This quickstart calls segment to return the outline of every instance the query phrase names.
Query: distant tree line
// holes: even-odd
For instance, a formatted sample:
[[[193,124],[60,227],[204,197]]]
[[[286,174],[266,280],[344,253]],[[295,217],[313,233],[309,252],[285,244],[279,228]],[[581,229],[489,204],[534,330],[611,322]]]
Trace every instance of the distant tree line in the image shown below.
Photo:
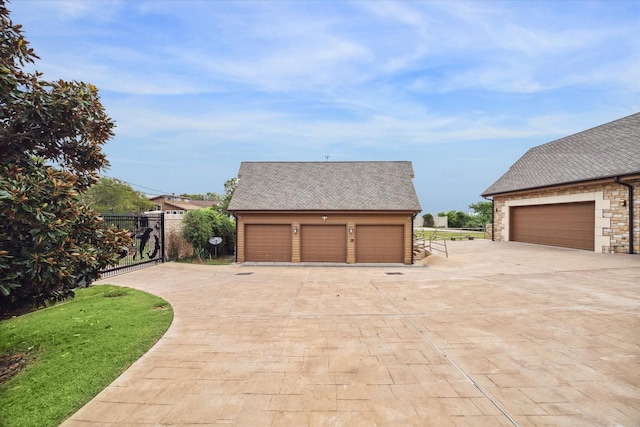
[[[448,228],[481,228],[492,221],[492,202],[477,202],[469,205],[469,207],[472,211],[468,213],[466,212],[452,210],[447,212],[439,212],[438,217],[448,217]],[[435,224],[434,216],[430,213],[423,215],[424,227],[433,227]]]
[[[135,190],[127,183],[116,178],[102,177],[99,181],[91,186],[86,193],[80,196],[85,205],[90,208],[102,213],[136,213],[154,209],[155,205],[143,194]]]

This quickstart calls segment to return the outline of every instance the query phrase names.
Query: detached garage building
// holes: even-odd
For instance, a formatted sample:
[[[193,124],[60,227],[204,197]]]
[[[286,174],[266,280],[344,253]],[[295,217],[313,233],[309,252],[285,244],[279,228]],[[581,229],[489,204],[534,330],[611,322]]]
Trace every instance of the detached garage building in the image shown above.
[[[525,242],[603,252],[636,253],[640,251],[640,137],[640,113],[639,113],[530,149],[500,178],[481,195],[493,198],[494,210],[493,239],[497,240]]]
[[[413,219],[421,210],[412,179],[414,175],[411,162],[243,162],[238,173],[238,184],[228,208],[237,219],[237,262],[278,262],[389,263],[412,264]]]

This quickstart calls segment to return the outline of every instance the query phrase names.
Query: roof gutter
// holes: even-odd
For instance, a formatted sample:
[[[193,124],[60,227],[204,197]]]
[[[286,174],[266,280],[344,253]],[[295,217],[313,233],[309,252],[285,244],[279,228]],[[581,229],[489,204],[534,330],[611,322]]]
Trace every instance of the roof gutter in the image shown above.
[[[614,182],[628,188],[628,193],[629,227],[629,254],[634,254],[634,186],[628,183],[620,182],[620,176],[616,176],[614,179]]]

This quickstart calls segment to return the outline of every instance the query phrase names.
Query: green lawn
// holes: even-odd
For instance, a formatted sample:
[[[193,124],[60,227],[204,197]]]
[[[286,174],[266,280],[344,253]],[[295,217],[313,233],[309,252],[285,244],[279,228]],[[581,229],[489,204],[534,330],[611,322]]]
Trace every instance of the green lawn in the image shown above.
[[[167,302],[160,298],[137,290],[107,285],[100,285],[78,290],[74,300],[18,317],[0,322],[0,355],[23,353],[28,361],[28,368],[0,386],[0,426],[57,426],[107,386],[150,348],[167,330],[173,318],[173,311]]]

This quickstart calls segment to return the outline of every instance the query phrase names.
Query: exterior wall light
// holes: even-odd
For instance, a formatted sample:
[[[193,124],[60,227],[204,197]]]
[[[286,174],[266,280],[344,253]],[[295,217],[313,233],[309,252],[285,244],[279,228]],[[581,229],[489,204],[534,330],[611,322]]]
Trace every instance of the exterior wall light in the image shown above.
[[[324,215],[321,217],[323,221],[325,221],[329,218],[325,215]]]
[[[621,199],[619,202],[619,206],[622,207],[626,207],[627,205],[627,201],[625,199]]]
[[[296,234],[297,234],[298,230],[298,228],[299,227],[295,226],[293,228],[293,233]]]
[[[349,227],[349,234],[353,234],[353,227]]]

